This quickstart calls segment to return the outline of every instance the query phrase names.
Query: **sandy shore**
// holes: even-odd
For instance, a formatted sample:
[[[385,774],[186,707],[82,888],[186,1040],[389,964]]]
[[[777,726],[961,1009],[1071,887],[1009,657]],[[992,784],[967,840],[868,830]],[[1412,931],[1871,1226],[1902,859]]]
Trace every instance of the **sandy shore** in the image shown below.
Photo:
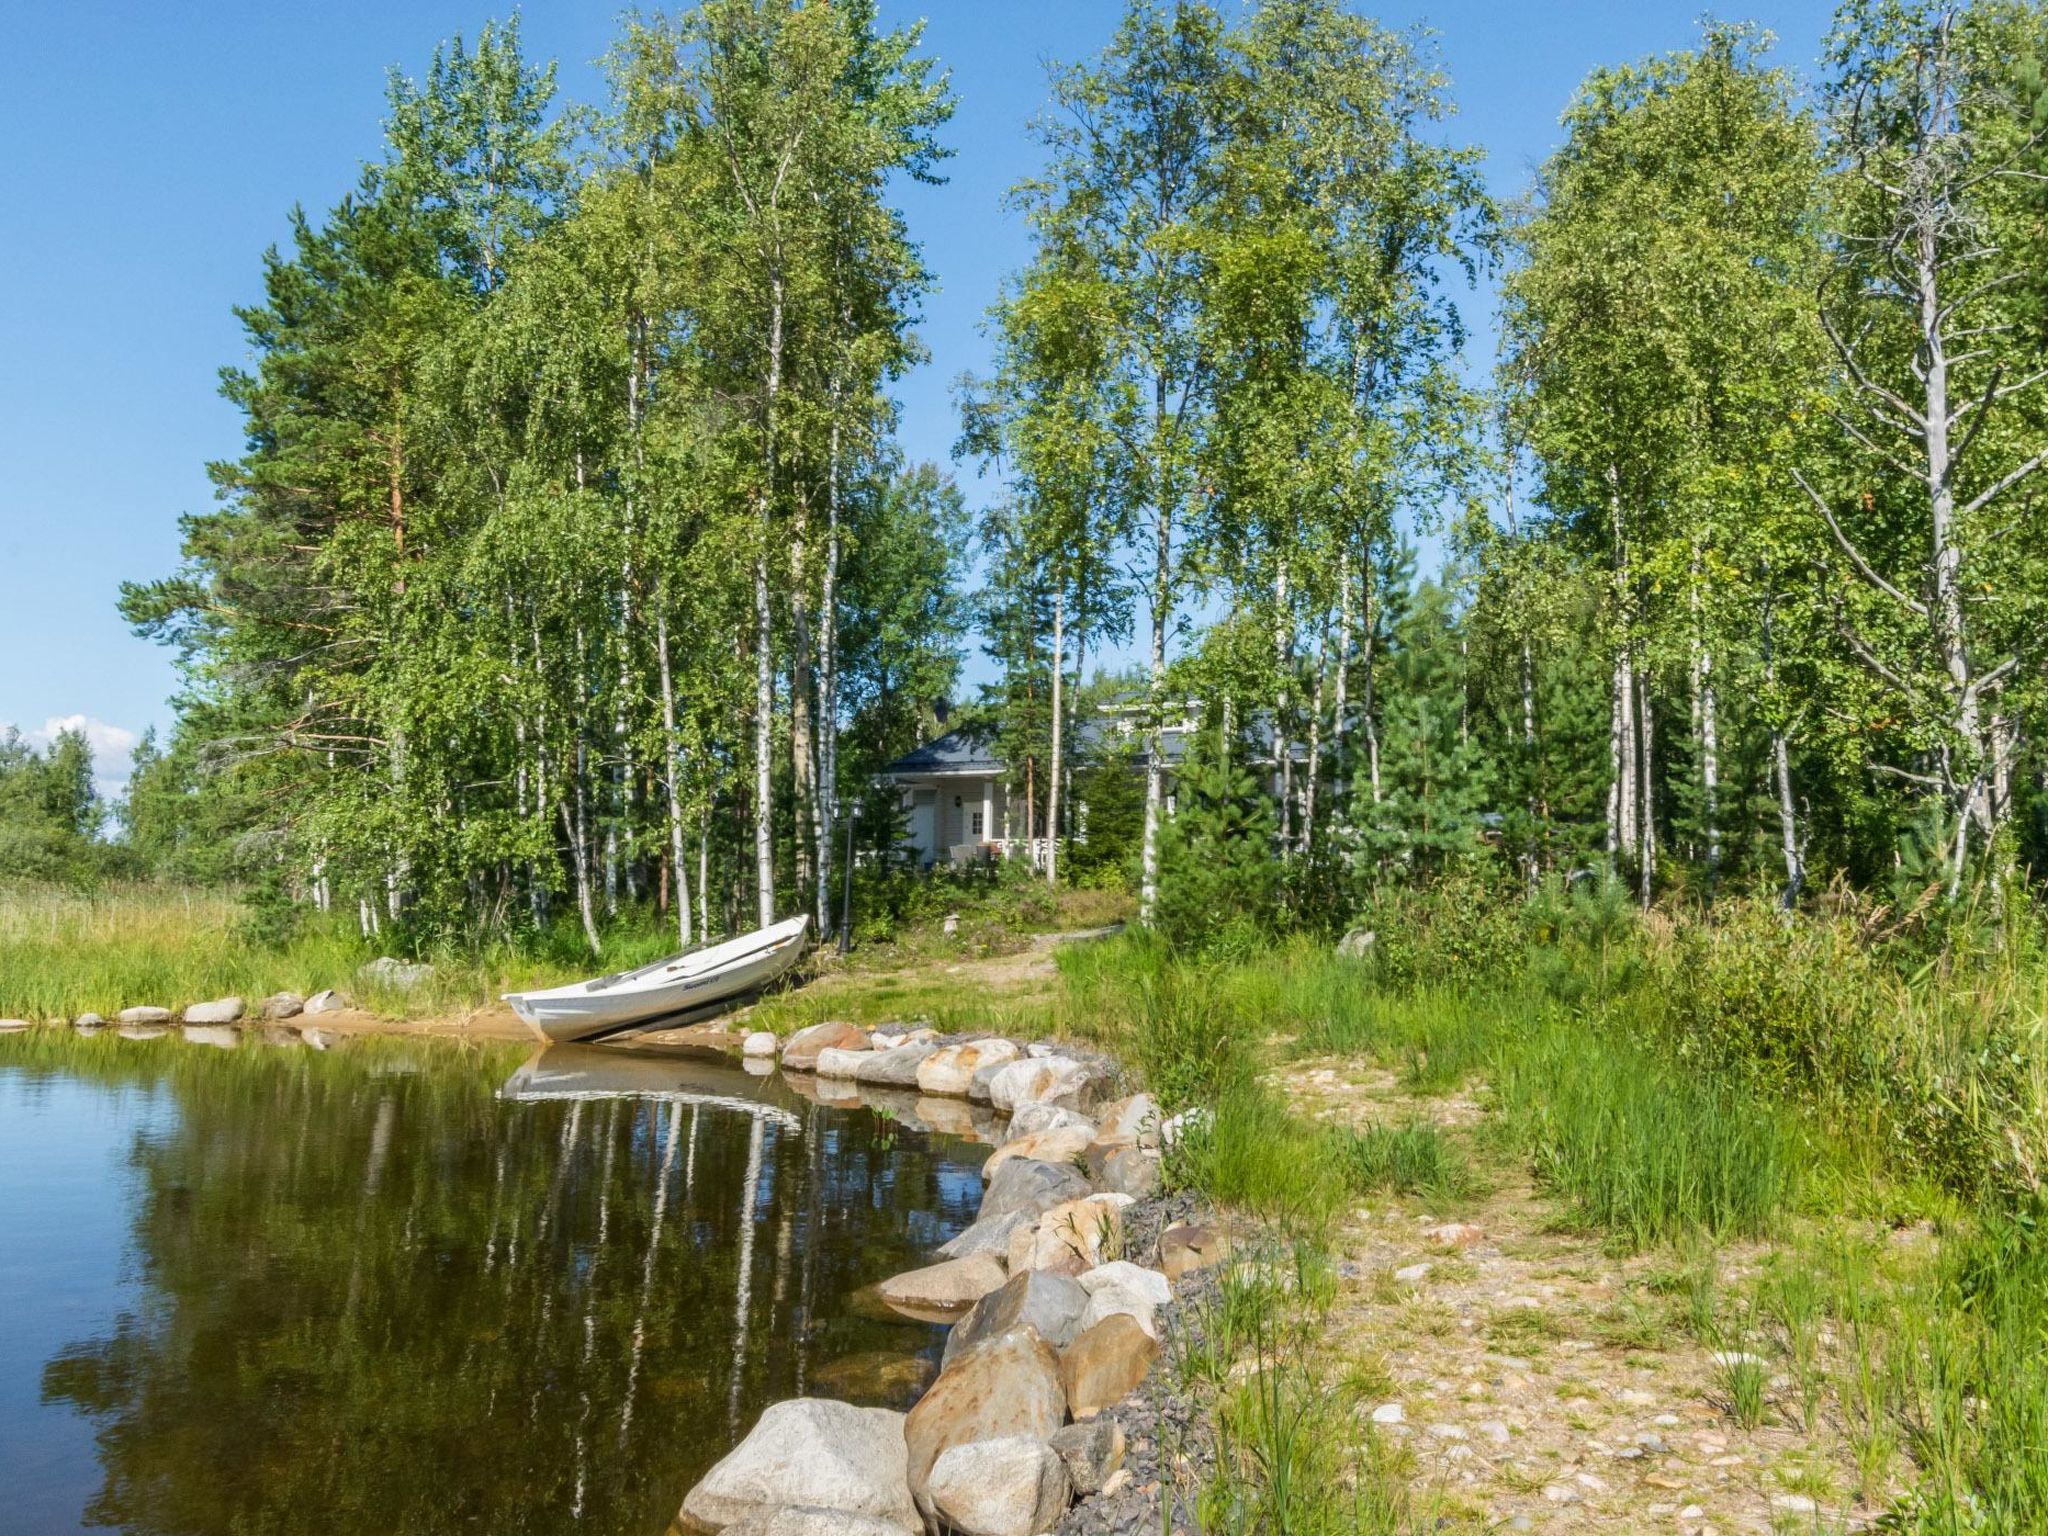
[[[358,1010],[331,1011],[313,1015],[301,1015],[288,1022],[295,1027],[313,1027],[343,1035],[392,1035],[429,1036],[486,1041],[534,1041],[532,1031],[506,1006],[492,1005],[462,1013],[413,1018],[395,1018]]]

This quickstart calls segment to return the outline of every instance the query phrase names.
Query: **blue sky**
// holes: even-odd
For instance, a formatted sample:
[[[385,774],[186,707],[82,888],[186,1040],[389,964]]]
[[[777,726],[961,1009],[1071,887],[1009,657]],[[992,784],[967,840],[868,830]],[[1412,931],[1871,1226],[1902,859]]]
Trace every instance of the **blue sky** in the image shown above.
[[[217,370],[246,356],[231,307],[256,295],[260,251],[283,236],[292,203],[322,210],[349,189],[361,161],[378,156],[386,66],[420,75],[435,43],[508,8],[443,0],[353,0],[347,5],[219,0],[193,7],[78,1],[13,7],[0,27],[0,204],[10,211],[0,234],[0,719],[36,736],[69,719],[87,725],[105,757],[119,759],[146,726],[166,727],[176,678],[167,653],[127,632],[113,606],[119,582],[165,574],[177,563],[177,515],[210,504],[204,464],[239,453],[236,416],[216,393]],[[907,189],[904,204],[940,283],[920,330],[933,359],[900,389],[906,450],[944,462],[954,436],[950,387],[987,356],[980,321],[1001,279],[1022,262],[1023,231],[1001,205],[1004,190],[1038,163],[1026,125],[1045,99],[1043,60],[1075,58],[1100,48],[1121,9],[1115,0],[881,0],[889,23],[927,19],[926,47],[950,68],[959,102],[946,187]],[[1589,68],[1687,45],[1697,34],[1697,0],[1489,4],[1479,0],[1404,1],[1367,9],[1389,25],[1433,27],[1460,111],[1447,134],[1485,147],[1495,194],[1519,192],[1558,138],[1557,115]],[[528,52],[560,60],[564,94],[595,101],[615,8],[549,1],[523,9]],[[1777,0],[1749,14],[1778,33],[1780,62],[1809,73],[1830,15],[1818,0]],[[1470,298],[1478,368],[1490,359],[1490,295]],[[102,763],[109,786],[124,765]]]

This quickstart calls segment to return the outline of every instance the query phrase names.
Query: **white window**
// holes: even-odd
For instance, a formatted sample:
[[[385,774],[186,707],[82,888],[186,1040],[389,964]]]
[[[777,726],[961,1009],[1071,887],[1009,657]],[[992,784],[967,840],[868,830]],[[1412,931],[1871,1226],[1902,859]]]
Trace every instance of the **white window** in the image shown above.
[[[978,810],[971,813],[971,832],[973,836],[978,837],[982,836],[984,831],[984,813]]]

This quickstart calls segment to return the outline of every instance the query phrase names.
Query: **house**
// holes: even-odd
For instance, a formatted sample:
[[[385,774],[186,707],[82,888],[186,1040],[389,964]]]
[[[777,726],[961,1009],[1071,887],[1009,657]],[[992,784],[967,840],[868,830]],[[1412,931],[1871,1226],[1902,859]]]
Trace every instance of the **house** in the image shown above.
[[[1048,839],[1024,837],[1022,797],[1013,808],[1009,787],[1013,769],[997,755],[993,742],[968,731],[954,730],[898,758],[883,769],[882,777],[897,788],[907,824],[906,848],[921,866],[1019,855],[1042,865]],[[1128,743],[1138,772],[1144,772],[1142,701],[1124,700],[1100,705],[1074,725],[1069,767],[1091,758],[1106,741]],[[1169,772],[1181,762],[1201,716],[1199,701],[1185,701],[1178,718],[1162,728],[1163,745]],[[1085,805],[1075,805],[1076,824],[1085,827]]]

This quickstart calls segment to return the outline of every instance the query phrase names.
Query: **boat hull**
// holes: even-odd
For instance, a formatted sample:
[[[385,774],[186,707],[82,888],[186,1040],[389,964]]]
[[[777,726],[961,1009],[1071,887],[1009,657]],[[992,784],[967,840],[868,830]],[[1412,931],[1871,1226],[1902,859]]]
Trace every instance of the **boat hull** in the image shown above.
[[[539,1039],[553,1044],[596,1039],[655,1027],[685,1013],[701,1015],[757,991],[783,976],[802,954],[808,918],[783,923],[696,955],[682,955],[622,978],[526,993],[505,994],[505,999]]]

